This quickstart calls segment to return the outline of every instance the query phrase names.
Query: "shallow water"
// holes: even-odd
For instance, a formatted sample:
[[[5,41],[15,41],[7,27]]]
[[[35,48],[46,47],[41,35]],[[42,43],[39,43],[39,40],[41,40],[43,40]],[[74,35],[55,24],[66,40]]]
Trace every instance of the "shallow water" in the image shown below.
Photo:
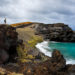
[[[58,50],[63,54],[65,58],[70,58],[75,59],[75,43],[67,43],[55,42],[50,42],[48,46],[53,50],[53,49],[57,49]]]

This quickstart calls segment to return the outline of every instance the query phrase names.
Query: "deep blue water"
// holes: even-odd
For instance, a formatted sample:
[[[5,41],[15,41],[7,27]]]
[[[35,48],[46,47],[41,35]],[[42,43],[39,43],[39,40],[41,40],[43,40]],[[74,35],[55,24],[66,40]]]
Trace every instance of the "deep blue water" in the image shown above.
[[[51,42],[50,41],[49,46],[53,52],[53,49],[57,49],[58,50],[63,54],[65,58],[70,59],[75,59],[75,43],[67,43],[55,42]]]

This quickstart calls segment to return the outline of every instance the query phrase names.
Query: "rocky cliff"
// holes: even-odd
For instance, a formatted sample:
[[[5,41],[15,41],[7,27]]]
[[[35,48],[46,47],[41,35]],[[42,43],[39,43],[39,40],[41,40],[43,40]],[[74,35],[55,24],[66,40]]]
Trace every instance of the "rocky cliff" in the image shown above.
[[[17,35],[18,37],[18,35],[15,28],[8,25],[2,25],[4,24],[0,25],[0,64],[1,64],[5,62],[10,60],[10,61],[15,59],[15,56],[17,56],[16,49],[18,39]]]
[[[24,24],[22,28],[24,28],[22,29],[17,29],[14,27],[7,25],[0,25],[0,75],[75,75],[75,65],[70,65],[72,64],[68,65],[67,66],[66,61],[63,56],[58,50],[54,50],[52,54],[52,57],[48,57],[43,54],[37,50],[34,46],[36,43],[34,43],[35,40],[37,42],[39,39],[38,40],[34,38],[32,38],[32,35],[35,36],[34,34],[36,34],[36,37],[38,37],[38,35],[42,35],[44,38],[45,39],[49,39],[54,41],[58,41],[57,39],[59,38],[60,39],[59,37],[63,36],[60,41],[65,42],[67,41],[70,42],[74,41],[75,35],[74,37],[74,33],[71,28],[70,29],[67,25],[61,24],[51,24],[45,25],[41,23],[35,25],[35,24],[34,22],[31,26],[29,25],[28,24],[29,28],[28,26],[25,30],[24,26]],[[66,38],[67,38],[66,41],[62,40]],[[30,43],[29,44],[27,43],[28,39]],[[59,33],[61,36],[58,37]],[[58,33],[55,35],[53,34]],[[68,40],[69,38],[70,40],[70,41]],[[62,35],[61,34],[62,32]]]
[[[17,29],[9,25],[2,25],[4,24],[0,25],[0,64],[3,64],[7,62],[18,63],[18,61],[21,62],[31,62],[39,60],[38,61],[40,62],[44,60],[46,58],[48,58],[43,54],[41,53],[33,46],[40,40],[42,39],[38,39],[41,38],[42,37],[37,38],[37,39],[31,37],[33,36],[30,36],[29,38],[28,33],[28,32],[32,32],[31,31],[25,32],[27,31],[23,31],[26,29],[21,30],[21,29],[18,31],[16,31]],[[26,42],[29,40],[30,43]],[[36,37],[38,37],[37,35]]]
[[[30,62],[32,63],[27,63],[21,64],[21,63],[17,65],[11,64],[7,65],[2,68],[0,68],[0,74],[3,75],[75,75],[75,65],[66,65],[66,62],[63,56],[58,50],[54,50],[52,54],[52,57],[45,61],[41,63],[34,63]]]
[[[69,26],[62,23],[50,24],[43,24],[41,23],[36,26],[38,27],[35,27],[36,31],[36,34],[42,34],[44,37],[44,39],[48,39],[52,41],[65,42],[75,42],[75,33],[74,32]]]

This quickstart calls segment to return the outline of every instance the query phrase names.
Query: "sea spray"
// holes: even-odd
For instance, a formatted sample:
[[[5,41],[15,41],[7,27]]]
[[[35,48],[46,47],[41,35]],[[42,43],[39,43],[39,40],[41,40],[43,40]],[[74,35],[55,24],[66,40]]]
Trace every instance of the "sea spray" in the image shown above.
[[[43,41],[45,42],[40,43],[39,42],[36,46],[37,49],[38,47],[39,51],[43,53],[47,56],[51,57],[51,52],[49,51],[50,49],[48,46],[48,41]]]
[[[66,59],[66,64],[75,64],[75,60],[73,59]]]

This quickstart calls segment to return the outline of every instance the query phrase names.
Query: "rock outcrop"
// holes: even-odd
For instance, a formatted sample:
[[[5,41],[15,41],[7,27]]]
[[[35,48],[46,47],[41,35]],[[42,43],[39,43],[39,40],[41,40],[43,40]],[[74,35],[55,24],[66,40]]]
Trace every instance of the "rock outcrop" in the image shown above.
[[[29,63],[21,64],[17,66],[12,65],[16,68],[14,70],[14,68],[10,66],[6,66],[6,68],[9,67],[7,70],[8,70],[12,69],[10,70],[16,72],[23,74],[24,75],[75,75],[75,65],[66,65],[66,61],[63,56],[58,50],[54,50],[52,54],[52,57],[48,59],[48,60],[41,63]]]
[[[52,63],[56,65],[55,68],[56,66],[56,70],[60,70],[64,68],[66,64],[66,62],[62,54],[57,50],[55,50],[54,52],[53,50],[52,57]]]
[[[45,40],[46,39],[50,39],[52,41],[65,42],[75,42],[75,34],[71,28],[69,26],[62,23],[50,24],[40,24],[42,23],[36,25],[38,26],[36,28],[35,26],[36,32],[35,34],[42,34]]]
[[[7,61],[15,59],[15,57],[17,54],[16,49],[17,43],[18,37],[17,39],[18,33],[17,35],[16,29],[8,25],[2,25],[4,24],[0,25],[0,64],[1,64]]]
[[[21,70],[24,75],[73,75],[71,74],[75,75],[75,66],[73,65],[66,65],[66,61],[63,56],[58,50],[54,50],[52,54],[52,57],[48,60],[44,62],[38,64],[30,63],[25,65],[21,65],[25,68],[21,69]],[[22,69],[26,68],[25,69],[25,70]]]

